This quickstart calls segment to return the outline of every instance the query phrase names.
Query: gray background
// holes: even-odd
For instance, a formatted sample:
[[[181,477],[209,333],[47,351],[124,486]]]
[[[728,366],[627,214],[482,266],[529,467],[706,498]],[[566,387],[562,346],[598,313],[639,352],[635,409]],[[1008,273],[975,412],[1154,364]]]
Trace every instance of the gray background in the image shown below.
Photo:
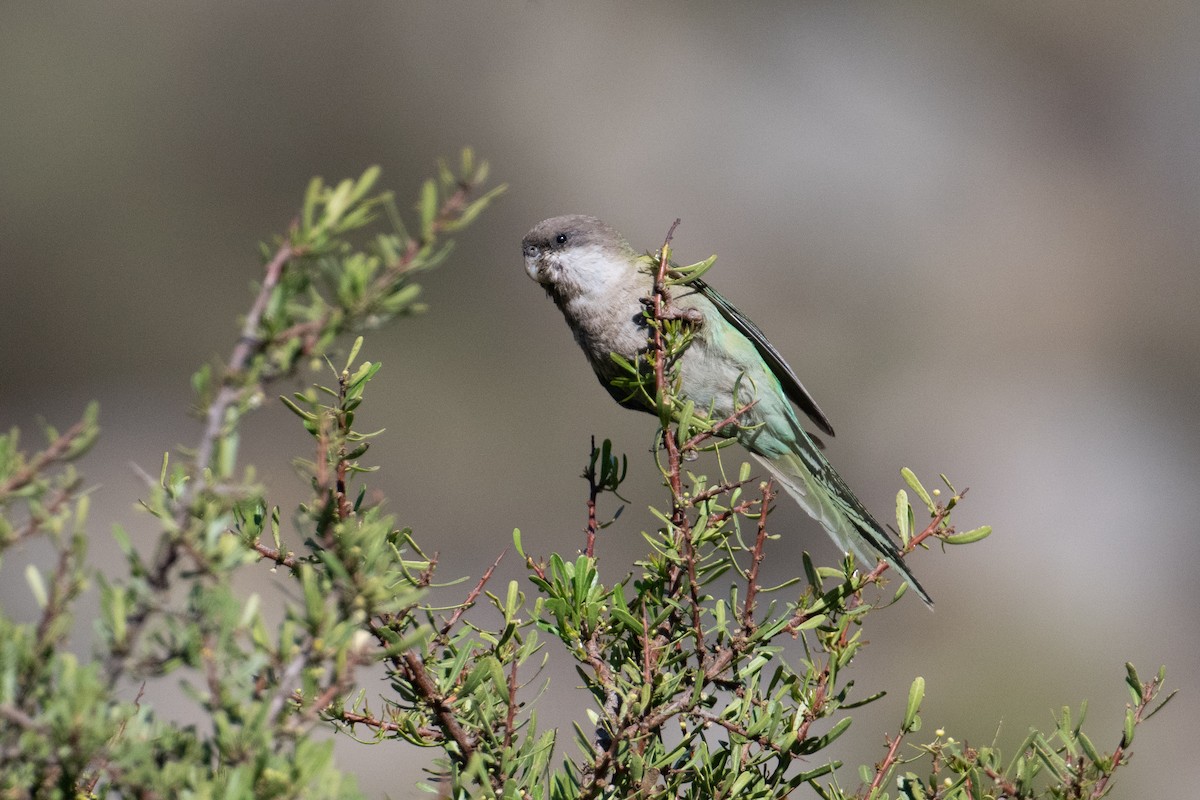
[[[618,409],[595,382],[556,310],[522,272],[518,240],[536,220],[564,212],[598,214],[643,248],[655,248],[676,215],[679,259],[721,256],[711,280],[772,335],[836,425],[829,455],[871,508],[888,517],[902,466],[973,487],[959,524],[996,526],[986,544],[911,559],[939,606],[932,616],[912,598],[872,620],[857,684],[893,694],[858,715],[837,754],[851,764],[879,759],[914,674],[927,678],[926,732],[943,726],[971,742],[1012,744],[1061,705],[1091,699],[1091,736],[1106,748],[1116,745],[1125,698],[1121,662],[1132,658],[1148,673],[1164,661],[1184,695],[1141,733],[1115,797],[1183,797],[1195,782],[1194,730],[1200,625],[1196,617],[1200,455],[1197,232],[1200,207],[1200,7],[1193,3],[650,4],[470,3],[6,3],[0,20],[0,425],[33,428],[37,413],[66,425],[91,397],[101,400],[104,437],[82,466],[99,488],[93,507],[94,552],[105,557],[114,521],[147,538],[154,528],[132,508],[142,490],[129,464],[155,469],[164,450],[196,440],[187,378],[199,361],[228,352],[258,272],[255,243],[287,225],[310,174],[340,179],[377,162],[406,207],[437,157],[472,143],[511,191],[462,238],[454,261],[425,280],[431,314],[369,336],[364,356],[383,361],[362,424],[390,430],[372,453],[385,470],[374,479],[400,520],[442,556],[443,576],[478,575],[519,525],[529,550],[573,552],[582,538],[585,486],[577,477],[593,432],[631,455],[630,507],[600,545],[604,570],[614,580],[640,555],[647,503],[663,501],[648,452],[653,420]],[[245,450],[284,507],[302,495],[288,460],[311,446],[287,413],[273,407],[248,421]],[[426,754],[398,745],[354,746],[338,751],[372,796],[408,797]],[[802,548],[829,562],[834,549],[802,513],[781,502],[769,578],[795,573]],[[3,563],[0,597],[12,614],[31,616],[20,560],[44,558],[37,545]],[[553,667],[562,684],[543,706],[549,724],[583,717],[572,673]],[[498,581],[523,576],[511,555]]]

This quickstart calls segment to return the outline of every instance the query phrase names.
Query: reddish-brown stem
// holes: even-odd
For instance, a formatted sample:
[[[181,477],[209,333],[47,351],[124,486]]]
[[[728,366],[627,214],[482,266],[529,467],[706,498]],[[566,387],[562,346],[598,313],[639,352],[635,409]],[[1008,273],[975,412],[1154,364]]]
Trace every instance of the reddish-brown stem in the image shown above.
[[[601,489],[596,480],[595,469],[595,437],[591,436],[591,442],[592,460],[586,473],[589,486],[589,495],[587,503],[587,523],[586,534],[585,555],[590,558],[594,557],[596,535],[599,527],[596,512],[597,502]]]
[[[357,724],[361,724],[374,729],[386,731],[397,731],[401,730],[401,726],[396,723],[370,716],[343,710],[331,715],[334,719],[352,725]],[[430,729],[429,734],[436,733]]]
[[[1104,796],[1115,770],[1121,765],[1127,744],[1123,736],[1111,758],[1111,769],[1098,780],[1090,796],[1091,800],[1096,800]],[[1148,684],[1143,684],[1140,700],[1134,708],[1134,727],[1141,723],[1146,711],[1159,689],[1159,682],[1157,677]]]
[[[865,797],[865,800],[870,800],[880,788],[888,772],[897,759],[898,750],[903,738],[903,732],[893,739],[889,741],[889,749],[884,759],[876,768],[874,777]]]
[[[755,406],[758,402],[758,397],[750,402],[738,408],[725,418],[712,425],[711,429],[698,433],[685,442],[681,449],[683,451],[693,450],[705,442],[719,435],[720,431],[729,426],[737,424],[739,419]]]
[[[292,553],[273,548],[259,541],[254,543],[253,549],[261,555],[265,559],[273,561],[280,565],[293,569],[297,566],[298,562],[296,556]]]
[[[758,581],[758,576],[760,565],[764,558],[767,535],[767,518],[769,510],[770,502],[775,496],[773,482],[769,481],[763,485],[759,517],[755,544],[751,553],[751,564],[747,574],[747,586],[742,616],[742,627],[745,633],[752,633],[756,627],[754,612],[756,604],[756,596],[759,588]]]
[[[949,513],[949,509],[940,505],[927,527],[910,540],[902,549],[902,554],[906,555],[912,552],[927,539],[938,533],[941,526]],[[882,575],[890,566],[885,562],[881,561],[864,577],[862,586],[877,582]],[[969,490],[965,489],[958,494],[959,498],[964,497]]]
[[[436,721],[444,736],[454,741],[459,750],[459,758],[463,764],[468,762],[475,751],[475,742],[458,722],[452,704],[441,693],[430,676],[421,657],[414,650],[407,650],[399,656],[399,665],[405,678],[416,691],[426,706],[431,710]]]
[[[463,603],[457,607],[451,615],[444,623],[439,631],[439,638],[443,640],[457,623],[464,613],[473,606],[497,567],[507,552],[506,548],[483,574],[475,586],[469,593]]]

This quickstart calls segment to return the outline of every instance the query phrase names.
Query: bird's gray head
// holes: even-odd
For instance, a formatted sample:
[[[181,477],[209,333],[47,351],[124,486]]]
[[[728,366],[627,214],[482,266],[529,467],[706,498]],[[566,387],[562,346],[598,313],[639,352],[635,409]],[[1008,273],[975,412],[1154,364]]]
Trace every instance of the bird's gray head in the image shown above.
[[[584,215],[568,215],[547,219],[537,224],[527,233],[522,242],[526,273],[550,292],[570,295],[620,278],[625,265],[631,264],[636,255],[624,238],[613,228],[597,218]]]

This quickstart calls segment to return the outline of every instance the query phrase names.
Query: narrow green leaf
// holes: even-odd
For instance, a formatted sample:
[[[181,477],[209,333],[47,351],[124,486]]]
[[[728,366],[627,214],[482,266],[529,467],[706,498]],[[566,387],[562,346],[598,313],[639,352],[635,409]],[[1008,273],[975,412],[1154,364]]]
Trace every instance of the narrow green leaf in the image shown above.
[[[1125,717],[1122,743],[1122,747],[1128,747],[1133,743],[1136,723],[1136,714],[1135,709],[1127,709]]]
[[[1142,690],[1143,684],[1140,679],[1135,667],[1131,662],[1126,662],[1125,666],[1127,673],[1127,682],[1129,686],[1137,690],[1140,696]]]
[[[1077,740],[1082,748],[1085,755],[1094,763],[1099,763],[1102,757],[1088,736],[1080,730],[1077,736]]]
[[[896,516],[897,526],[902,543],[907,545],[912,536],[911,519],[911,509],[908,500],[908,496],[904,489],[898,491],[896,498]]]
[[[515,580],[511,580],[508,586],[504,610],[506,620],[510,620],[516,617],[519,612],[521,603],[521,595],[518,582]]]
[[[825,614],[817,614],[798,625],[796,630],[808,630],[816,628],[824,624],[828,618]]]
[[[37,603],[39,608],[45,609],[48,604],[49,599],[43,577],[39,569],[33,564],[27,564],[25,571],[26,579],[34,598]]]
[[[805,551],[802,554],[802,562],[804,571],[808,581],[815,591],[820,592],[822,584],[820,578],[809,553]]]
[[[902,729],[906,732],[915,730],[914,725],[917,718],[917,714],[924,697],[925,687],[925,681],[923,677],[919,676],[914,679],[910,689]]]
[[[935,514],[937,509],[930,495],[910,468],[904,467],[901,471],[901,475],[909,486],[925,504],[929,510],[931,514]]]
[[[420,200],[418,206],[421,224],[422,238],[427,242],[433,239],[434,227],[437,214],[437,205],[438,197],[437,186],[433,180],[427,180],[422,187]]]
[[[302,231],[306,233],[310,231],[313,226],[315,210],[320,198],[323,187],[323,181],[318,177],[314,177],[309,183],[306,190],[303,206],[302,217],[303,222]]]
[[[280,396],[280,400],[284,403],[285,406],[303,420],[311,422],[317,419],[317,415],[301,408],[293,401],[285,396]],[[164,456],[164,471],[165,469],[165,458]]]
[[[986,525],[965,532],[952,534],[941,537],[942,541],[947,544],[956,545],[961,545],[968,544],[982,540],[991,534],[992,530],[991,526]]]
[[[352,193],[352,201],[357,201],[362,199],[373,186],[381,173],[381,168],[377,165],[371,165],[358,180]]]
[[[1175,697],[1179,690],[1176,690],[1171,692],[1168,696],[1151,711],[1143,716],[1143,721],[1147,720],[1159,712],[1163,708]]]
[[[364,341],[364,337],[358,336],[355,340],[349,353],[346,360],[344,371],[349,371],[355,360],[356,359]]]

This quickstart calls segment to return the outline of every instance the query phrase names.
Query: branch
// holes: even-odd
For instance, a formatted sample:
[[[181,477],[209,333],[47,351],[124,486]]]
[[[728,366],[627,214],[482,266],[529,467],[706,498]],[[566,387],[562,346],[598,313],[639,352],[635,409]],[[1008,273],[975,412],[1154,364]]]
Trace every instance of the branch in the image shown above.
[[[751,563],[746,582],[747,586],[741,622],[743,630],[747,635],[753,632],[757,626],[754,617],[757,595],[759,589],[758,580],[759,567],[765,556],[764,550],[767,537],[766,525],[770,502],[775,496],[774,483],[769,480],[763,485],[762,497],[755,544],[751,553]]]
[[[9,494],[27,485],[45,468],[57,462],[64,461],[74,441],[87,425],[86,420],[80,420],[53,440],[45,449],[34,456],[24,468],[0,484],[0,500]]]
[[[206,425],[196,452],[195,463],[198,470],[198,482],[192,484],[193,488],[188,500],[194,497],[207,485],[202,472],[210,465],[216,440],[221,436],[229,407],[241,396],[246,387],[230,386],[229,377],[241,373],[266,342],[259,334],[262,317],[288,263],[304,252],[285,242],[266,265],[262,286],[243,324],[242,330],[225,369],[226,375],[221,390],[210,406],[206,415]],[[181,503],[185,512],[188,502]]]
[[[475,586],[469,593],[463,602],[457,607],[448,620],[447,619],[439,630],[438,639],[445,640],[453,626],[457,623],[464,613],[474,605],[496,569],[507,552],[506,548],[483,574]]]
[[[289,244],[283,244],[266,265],[262,286],[244,322],[241,333],[226,365],[221,388],[206,412],[206,423],[199,442],[194,460],[195,472],[187,487],[175,501],[175,526],[181,530],[187,527],[194,500],[210,486],[208,474],[217,440],[223,435],[229,410],[242,396],[249,387],[234,384],[233,379],[248,367],[253,356],[260,352],[266,341],[258,335],[262,317],[287,264],[301,252]],[[148,583],[158,591],[167,589],[169,572],[179,557],[179,543],[175,537],[167,537],[160,544],[153,567],[147,577]]]
[[[461,726],[456,719],[454,708],[440,692],[429,674],[421,657],[414,651],[408,650],[401,655],[398,664],[405,677],[421,697],[423,701],[431,710],[445,737],[451,740],[457,745],[459,751],[458,760],[465,765],[474,754],[476,749],[474,741]]]
[[[865,796],[868,800],[874,797],[897,759],[898,750],[903,738],[902,733],[889,740],[889,748],[884,760],[877,765],[872,782]]]

